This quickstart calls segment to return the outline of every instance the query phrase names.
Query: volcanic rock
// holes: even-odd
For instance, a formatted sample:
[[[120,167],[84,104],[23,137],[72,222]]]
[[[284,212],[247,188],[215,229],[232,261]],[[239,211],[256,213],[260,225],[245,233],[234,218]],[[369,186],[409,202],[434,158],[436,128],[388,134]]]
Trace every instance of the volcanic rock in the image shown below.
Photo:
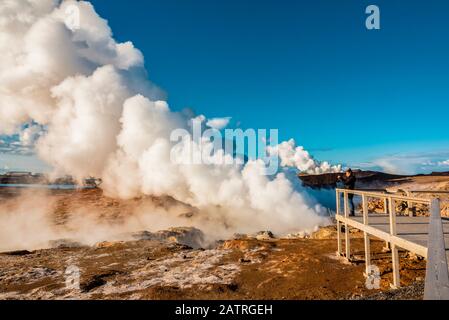
[[[94,245],[95,248],[98,249],[114,247],[122,245],[126,244],[125,243],[124,241],[102,241],[104,242],[100,242]]]
[[[337,237],[337,230],[336,226],[328,226],[326,227],[322,227],[320,228],[315,232],[311,234],[311,238],[314,239],[336,239]]]
[[[269,240],[274,239],[275,238],[272,232],[270,231],[261,231],[256,234],[256,239],[260,241]]]
[[[204,245],[204,235],[202,231],[196,228],[190,227],[177,227],[173,228],[169,228],[168,230],[159,231],[155,233],[156,237],[160,240],[164,240],[181,244],[186,245],[190,247],[195,249],[200,248]]]
[[[74,240],[68,239],[59,239],[57,240],[53,240],[49,241],[49,247],[52,248],[80,248],[84,245]]]

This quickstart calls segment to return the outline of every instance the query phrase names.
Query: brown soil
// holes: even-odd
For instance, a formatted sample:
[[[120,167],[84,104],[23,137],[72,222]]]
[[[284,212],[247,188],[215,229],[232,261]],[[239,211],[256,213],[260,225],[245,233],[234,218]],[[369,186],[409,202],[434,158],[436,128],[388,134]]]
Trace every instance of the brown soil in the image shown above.
[[[336,228],[332,226],[322,229],[307,239],[276,239],[260,241],[250,237],[225,241],[207,249],[193,249],[172,239],[105,242],[90,246],[61,242],[58,248],[33,251],[22,251],[0,254],[0,299],[347,299],[373,296],[381,291],[388,291],[392,278],[391,255],[382,252],[383,242],[372,239],[372,263],[379,267],[381,276],[381,290],[369,290],[365,287],[362,234],[351,229],[353,262],[349,263],[336,256]],[[56,192],[55,210],[58,223],[64,223],[64,215],[79,205],[92,206],[108,219],[118,218],[144,199],[117,201],[103,196],[99,190],[75,192]],[[414,257],[407,258],[404,251],[401,260],[401,284],[407,286],[425,277],[425,262]],[[66,287],[67,269],[73,265],[80,270],[80,290]],[[171,199],[159,200],[162,207]]]
[[[227,241],[217,249],[203,250],[194,250],[183,245],[154,241],[119,242],[95,247],[50,249],[31,252],[19,252],[0,255],[0,298],[7,299],[228,299],[345,299],[370,296],[380,291],[365,289],[364,266],[362,257],[363,239],[357,238],[352,241],[355,262],[349,263],[336,257],[336,241],[332,239],[298,239],[262,241],[251,239]],[[389,254],[382,253],[382,242],[373,240],[373,263],[379,267],[381,274],[381,290],[388,290],[392,278]],[[416,259],[409,259],[403,254],[401,261],[401,284],[406,286],[425,276],[425,263]],[[65,285],[65,271],[69,265],[76,265],[81,271],[80,290],[66,290]]]

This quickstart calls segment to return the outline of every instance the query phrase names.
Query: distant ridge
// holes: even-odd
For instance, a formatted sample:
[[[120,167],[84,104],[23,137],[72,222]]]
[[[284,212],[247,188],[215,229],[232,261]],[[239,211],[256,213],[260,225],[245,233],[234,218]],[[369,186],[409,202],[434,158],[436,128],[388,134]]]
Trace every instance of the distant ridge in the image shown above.
[[[449,176],[449,172],[433,172],[430,174],[404,175],[391,174],[382,172],[374,171],[370,171],[354,170],[354,174],[355,174],[358,182],[366,184],[375,182],[390,183],[400,182],[401,180],[405,180],[409,178],[420,176]],[[302,182],[304,186],[315,188],[332,188],[336,187],[337,183],[337,179],[338,175],[342,175],[344,173],[329,173],[313,175],[309,174],[303,174],[301,173],[297,175]]]

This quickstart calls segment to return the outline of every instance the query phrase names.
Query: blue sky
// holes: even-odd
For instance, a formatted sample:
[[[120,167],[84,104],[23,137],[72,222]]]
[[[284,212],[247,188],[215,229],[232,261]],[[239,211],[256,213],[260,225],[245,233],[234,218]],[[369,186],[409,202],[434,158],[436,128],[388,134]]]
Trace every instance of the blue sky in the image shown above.
[[[281,140],[293,138],[307,149],[318,159],[355,166],[401,172],[424,172],[449,169],[442,161],[449,160],[449,132],[446,127],[449,116],[449,2],[445,0],[390,0],[386,1],[342,0],[259,0],[187,0],[117,1],[95,0],[92,2],[100,16],[107,19],[118,41],[131,41],[143,52],[150,79],[166,91],[171,108],[177,110],[187,107],[211,117],[232,117],[232,125],[244,128],[278,128]],[[365,8],[372,3],[378,5],[381,11],[381,30],[368,31],[365,27]]]

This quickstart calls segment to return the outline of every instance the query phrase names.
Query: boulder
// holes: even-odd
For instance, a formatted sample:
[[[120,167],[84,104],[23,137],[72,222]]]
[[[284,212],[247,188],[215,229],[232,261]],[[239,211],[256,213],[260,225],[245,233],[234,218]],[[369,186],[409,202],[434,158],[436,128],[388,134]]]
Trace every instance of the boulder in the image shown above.
[[[166,230],[159,231],[153,234],[157,240],[164,241],[172,242],[173,243],[177,243],[188,246],[195,249],[203,247],[204,243],[204,235],[202,231],[193,227],[173,227],[175,228],[170,228]]]
[[[139,232],[135,232],[131,234],[131,237],[135,240],[157,240],[157,236],[155,234],[148,231],[141,231]]]
[[[337,237],[337,230],[336,226],[328,226],[326,227],[322,227],[320,228],[315,232],[311,234],[311,238],[314,239],[336,239]]]
[[[50,240],[48,243],[50,248],[54,249],[55,248],[79,248],[84,246],[84,245],[74,240],[68,239],[59,239],[57,240]]]
[[[124,241],[104,241],[96,244],[93,246],[97,249],[108,248],[121,245],[125,243]]]
[[[233,240],[237,240],[248,239],[248,235],[246,234],[235,233],[232,238]]]
[[[309,236],[306,232],[302,231],[294,233],[292,233],[289,234],[284,238],[289,239],[304,239],[309,237]]]
[[[222,248],[226,250],[233,249],[238,249],[242,251],[244,251],[249,250],[252,246],[253,245],[249,242],[251,241],[241,240],[227,240],[222,244]]]
[[[125,234],[122,234],[118,237],[122,239],[127,239],[131,238],[136,241],[143,240],[150,240],[161,241],[165,242],[176,243],[188,246],[195,249],[203,247],[204,243],[204,235],[202,231],[193,227],[176,227],[154,232],[146,231],[142,231]]]
[[[425,258],[415,253],[409,251],[406,253],[406,257],[410,260],[417,261],[421,261]]]
[[[264,241],[271,240],[275,238],[272,232],[270,231],[261,231],[256,234],[255,238],[260,241]]]

